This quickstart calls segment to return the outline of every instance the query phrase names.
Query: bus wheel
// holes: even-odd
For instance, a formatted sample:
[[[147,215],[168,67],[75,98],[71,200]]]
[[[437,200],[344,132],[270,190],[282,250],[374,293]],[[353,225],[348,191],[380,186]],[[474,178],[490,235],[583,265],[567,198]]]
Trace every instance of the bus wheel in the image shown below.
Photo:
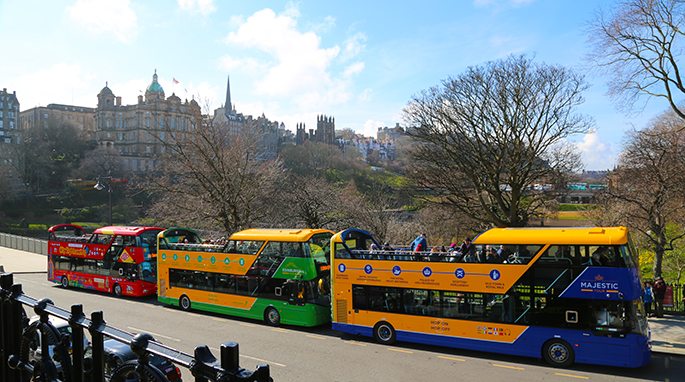
[[[185,295],[184,296],[183,294],[179,300],[179,305],[181,309],[185,311],[189,311],[191,307],[191,302],[189,298]]]
[[[122,289],[120,285],[118,284],[114,284],[113,289],[112,288],[113,294],[117,297],[123,296],[122,295]]]
[[[543,346],[543,359],[549,364],[555,367],[568,367],[574,363],[574,352],[570,345],[565,341],[558,339],[553,339],[546,342]]]
[[[269,307],[265,310],[264,315],[264,319],[267,324],[273,326],[278,326],[280,325],[280,321],[281,319],[280,314],[276,309],[272,307]]]
[[[395,343],[396,338],[396,334],[394,329],[392,325],[386,322],[382,321],[375,325],[373,334],[375,339],[380,343],[388,345]]]
[[[65,288],[69,287],[68,286],[68,278],[65,276],[64,275],[61,279],[61,286]]]

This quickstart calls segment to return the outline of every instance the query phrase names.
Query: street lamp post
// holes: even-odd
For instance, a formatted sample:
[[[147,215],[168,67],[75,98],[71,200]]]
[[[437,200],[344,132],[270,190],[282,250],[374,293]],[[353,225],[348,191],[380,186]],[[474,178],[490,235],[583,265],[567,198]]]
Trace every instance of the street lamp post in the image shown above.
[[[98,176],[96,185],[93,187],[100,192],[106,188],[108,195],[109,217],[109,225],[112,226],[112,186],[111,188],[112,177],[108,175],[103,177],[102,176]],[[102,180],[107,180],[107,183],[103,184]]]

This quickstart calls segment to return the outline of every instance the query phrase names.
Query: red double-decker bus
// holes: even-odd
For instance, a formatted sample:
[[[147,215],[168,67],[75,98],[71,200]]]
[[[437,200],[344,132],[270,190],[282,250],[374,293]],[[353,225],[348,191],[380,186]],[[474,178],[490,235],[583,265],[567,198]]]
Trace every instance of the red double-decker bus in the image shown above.
[[[76,287],[112,293],[117,296],[141,296],[154,295],[156,291],[156,236],[164,228],[150,227],[110,226],[96,229],[92,234],[87,234],[81,226],[70,224],[61,224],[49,228],[48,251],[48,280],[60,284],[64,287]]]

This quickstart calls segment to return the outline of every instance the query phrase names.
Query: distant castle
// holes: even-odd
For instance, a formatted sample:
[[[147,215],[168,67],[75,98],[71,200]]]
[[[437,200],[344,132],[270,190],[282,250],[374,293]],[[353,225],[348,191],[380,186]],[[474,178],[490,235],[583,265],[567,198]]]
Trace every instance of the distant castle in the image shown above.
[[[296,126],[296,131],[295,140],[297,145],[300,145],[307,141],[317,142],[331,145],[336,144],[335,127],[335,118],[324,115],[317,115],[317,126],[316,130],[310,129],[308,134],[306,131],[304,123],[298,123]]]

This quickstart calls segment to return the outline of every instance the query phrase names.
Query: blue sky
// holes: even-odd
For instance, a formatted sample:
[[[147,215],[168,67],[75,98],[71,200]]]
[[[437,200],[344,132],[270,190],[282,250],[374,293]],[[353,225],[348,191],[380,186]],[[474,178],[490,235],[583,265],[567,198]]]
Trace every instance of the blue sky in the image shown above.
[[[651,101],[644,109],[628,114],[618,110],[607,94],[606,78],[589,70],[587,63],[587,26],[601,6],[609,9],[616,2],[531,0],[419,1],[304,1],[294,2],[190,0],[91,0],[0,0],[0,29],[4,56],[0,62],[0,88],[16,91],[23,110],[52,103],[95,107],[97,94],[106,82],[125,105],[135,103],[138,94],[146,88],[155,69],[168,97],[173,91],[182,98],[194,98],[212,110],[223,105],[227,74],[231,79],[232,100],[239,112],[283,121],[291,131],[299,121],[314,129],[319,113],[335,117],[337,129],[348,128],[373,136],[378,127],[401,122],[402,109],[414,95],[464,71],[468,67],[515,54],[527,54],[544,63],[564,65],[584,73],[590,86],[581,112],[595,119],[595,129],[591,134],[575,137],[587,170],[612,168],[620,151],[626,130],[641,128],[668,106],[664,102]]]

